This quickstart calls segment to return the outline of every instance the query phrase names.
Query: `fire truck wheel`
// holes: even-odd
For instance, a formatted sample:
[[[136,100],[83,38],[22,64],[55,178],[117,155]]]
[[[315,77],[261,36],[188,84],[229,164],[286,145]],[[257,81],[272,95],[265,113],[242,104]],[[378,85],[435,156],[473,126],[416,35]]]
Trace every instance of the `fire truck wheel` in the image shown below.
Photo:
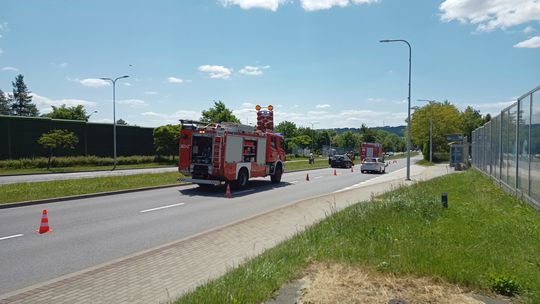
[[[272,176],[271,174],[271,179],[272,183],[280,183],[283,171],[282,167],[279,165],[278,165],[275,170],[275,172]]]
[[[249,176],[248,175],[247,169],[243,168],[239,171],[236,183],[237,186],[241,188],[246,186],[247,185]]]

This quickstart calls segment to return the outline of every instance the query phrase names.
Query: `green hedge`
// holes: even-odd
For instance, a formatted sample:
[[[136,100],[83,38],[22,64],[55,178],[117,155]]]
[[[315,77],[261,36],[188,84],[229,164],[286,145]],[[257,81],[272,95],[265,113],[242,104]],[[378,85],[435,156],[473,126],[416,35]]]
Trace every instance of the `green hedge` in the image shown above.
[[[112,166],[114,162],[113,158],[108,157],[86,156],[75,156],[71,157],[54,157],[51,163],[51,167],[59,168],[64,167],[87,166]],[[4,160],[0,161],[0,168],[11,169],[47,168],[48,157],[40,157],[38,158],[26,158],[15,160]],[[156,156],[121,156],[117,158],[117,164],[120,165],[142,164],[149,163],[176,163],[171,158]]]

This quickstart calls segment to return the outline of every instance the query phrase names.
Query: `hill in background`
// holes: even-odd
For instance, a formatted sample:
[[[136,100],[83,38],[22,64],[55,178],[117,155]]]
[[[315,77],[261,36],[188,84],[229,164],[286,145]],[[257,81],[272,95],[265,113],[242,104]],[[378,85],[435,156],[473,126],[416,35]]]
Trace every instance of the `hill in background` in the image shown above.
[[[389,132],[397,135],[401,137],[405,136],[404,135],[405,130],[406,126],[394,126],[396,127],[389,126],[385,126],[383,127],[374,127],[369,129],[374,130],[380,130]],[[351,131],[355,133],[360,131],[360,128],[334,128],[338,135],[348,131]]]

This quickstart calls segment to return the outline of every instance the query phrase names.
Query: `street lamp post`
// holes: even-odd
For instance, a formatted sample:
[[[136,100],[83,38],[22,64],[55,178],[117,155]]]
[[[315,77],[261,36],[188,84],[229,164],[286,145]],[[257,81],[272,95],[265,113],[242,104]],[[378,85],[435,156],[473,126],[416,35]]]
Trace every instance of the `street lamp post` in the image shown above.
[[[411,59],[412,51],[410,43],[408,41],[401,39],[394,39],[390,40],[380,40],[381,43],[402,42],[407,44],[409,49],[409,67],[408,98],[408,110],[407,127],[408,131],[407,142],[407,159],[406,180],[410,182],[410,161],[411,139]]]
[[[311,153],[313,153],[314,147],[314,124],[317,124],[317,122],[313,122],[315,123],[308,123],[312,125],[311,132],[312,136],[310,137],[312,137],[311,150],[312,150]]]
[[[116,132],[116,128],[115,107],[115,85],[117,80],[130,77],[127,75],[123,75],[125,76],[121,76],[114,79],[108,78],[100,78],[100,79],[111,82],[113,86],[113,151],[114,165],[112,170],[115,170],[117,163],[117,157]]]
[[[422,100],[416,100],[419,101],[429,102],[430,115],[429,120],[429,150],[430,154],[429,157],[429,162],[432,163],[432,154],[433,156],[432,147],[432,132],[433,134],[432,127],[432,102],[435,102],[435,100],[426,100],[420,99]]]

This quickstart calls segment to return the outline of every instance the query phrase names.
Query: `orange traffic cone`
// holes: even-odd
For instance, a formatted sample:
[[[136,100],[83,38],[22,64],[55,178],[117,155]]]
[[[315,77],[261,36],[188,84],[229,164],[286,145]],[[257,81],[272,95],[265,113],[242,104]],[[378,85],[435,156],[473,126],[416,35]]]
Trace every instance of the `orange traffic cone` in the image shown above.
[[[333,175],[336,176],[337,174],[336,169],[334,169]]]
[[[225,195],[226,198],[232,198],[232,194],[230,189],[230,185],[228,183],[227,185]]]
[[[306,174],[306,181],[310,181],[309,176],[309,174]]]
[[[40,234],[46,233],[52,231],[48,224],[47,210],[45,209],[44,208],[42,215],[41,223],[39,229],[35,232],[37,232]]]
[[[355,167],[351,166],[351,172],[354,172],[354,168]]]

